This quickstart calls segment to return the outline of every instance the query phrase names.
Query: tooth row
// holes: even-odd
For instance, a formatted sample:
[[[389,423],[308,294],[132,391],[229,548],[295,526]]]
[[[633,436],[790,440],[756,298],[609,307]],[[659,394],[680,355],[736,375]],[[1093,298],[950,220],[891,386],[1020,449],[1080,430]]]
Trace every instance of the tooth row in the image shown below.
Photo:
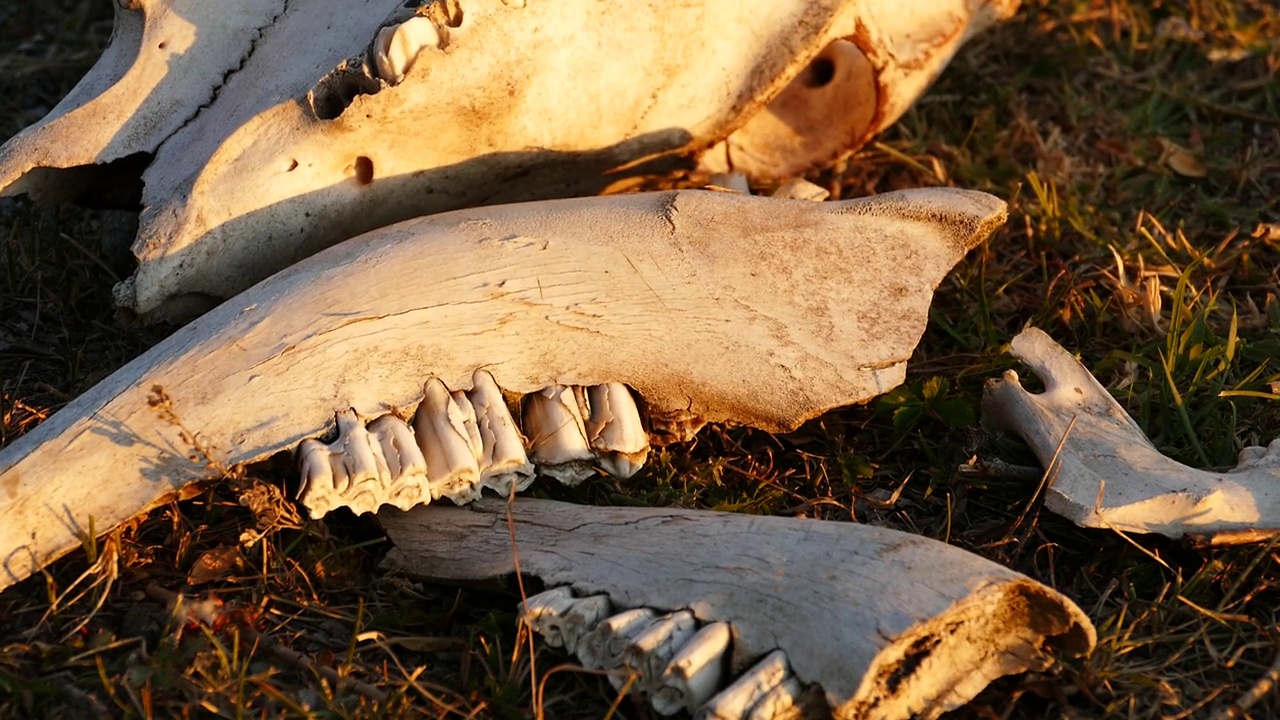
[[[627,687],[638,700],[648,700],[656,712],[666,717],[685,710],[700,720],[780,720],[800,717],[803,686],[791,672],[784,652],[775,649],[736,679],[729,678],[731,629],[726,622],[699,623],[688,609],[664,614],[648,608],[633,608],[612,614],[607,595],[576,598],[568,587],[559,587],[528,598],[518,609],[521,621],[543,636],[547,644],[575,655],[586,668],[606,671],[615,690]]]
[[[587,387],[552,386],[525,397],[522,415],[523,436],[513,419],[501,390],[489,372],[475,371],[470,391],[452,391],[435,377],[424,385],[424,396],[410,424],[395,415],[384,415],[365,425],[352,409],[337,414],[338,438],[329,445],[314,439],[302,441],[298,453],[303,483],[301,501],[316,519],[344,505],[357,513],[374,512],[384,503],[405,510],[444,497],[460,505],[476,500],[485,487],[503,496],[529,487],[537,471],[573,486],[595,473],[597,467],[616,477],[627,478],[642,468],[650,447],[636,403],[628,387],[617,382]]]

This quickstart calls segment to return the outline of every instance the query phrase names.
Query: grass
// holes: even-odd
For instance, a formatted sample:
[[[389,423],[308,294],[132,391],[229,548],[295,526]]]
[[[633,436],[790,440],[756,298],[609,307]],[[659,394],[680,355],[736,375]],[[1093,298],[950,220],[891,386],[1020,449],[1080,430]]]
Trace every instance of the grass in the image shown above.
[[[691,444],[661,451],[639,478],[554,493],[580,502],[670,505],[871,522],[946,540],[1025,573],[1071,596],[1099,626],[1099,647],[1091,657],[997,682],[953,718],[1207,718],[1224,712],[1268,671],[1280,650],[1280,548],[1275,543],[1199,552],[1174,541],[1080,529],[1041,509],[1033,481],[961,473],[957,468],[974,456],[1033,466],[1034,458],[1018,441],[985,432],[976,421],[983,383],[1013,365],[1003,347],[1022,326],[1035,323],[1081,357],[1165,453],[1197,467],[1230,467],[1240,447],[1280,437],[1280,241],[1252,235],[1259,224],[1280,222],[1280,9],[1262,0],[1183,0],[1153,3],[1028,0],[1015,20],[970,42],[927,96],[880,140],[819,179],[844,196],[942,183],[986,190],[1012,200],[1009,226],[960,265],[941,287],[906,385],[873,403],[828,414],[786,437],[712,427]],[[260,466],[128,525],[0,595],[0,717],[448,717],[648,717],[647,709],[621,701],[598,676],[552,669],[565,659],[515,636],[511,594],[423,585],[376,570],[386,545],[373,527],[356,519],[304,523],[275,487],[289,468]],[[97,249],[116,218],[67,207],[41,209],[23,200],[0,200],[0,442],[9,442],[157,340],[169,329],[121,329],[110,306],[111,264]],[[47,111],[91,64],[111,31],[107,2],[0,3],[0,135],[12,134]],[[205,628],[167,610],[165,593],[184,589],[194,570],[193,599],[217,596],[222,623]],[[1278,718],[1280,696],[1270,693],[1245,712],[1220,717]],[[535,704],[530,667],[549,679]],[[310,656],[307,668],[286,660],[280,649]]]

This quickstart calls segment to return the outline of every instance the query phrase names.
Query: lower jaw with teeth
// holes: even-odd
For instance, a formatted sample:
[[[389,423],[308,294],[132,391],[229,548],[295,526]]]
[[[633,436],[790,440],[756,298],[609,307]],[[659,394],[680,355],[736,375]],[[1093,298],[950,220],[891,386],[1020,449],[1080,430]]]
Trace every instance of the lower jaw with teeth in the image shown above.
[[[315,519],[343,506],[358,514],[376,512],[383,504],[406,510],[444,497],[460,505],[476,500],[486,488],[503,496],[526,489],[539,474],[573,486],[600,471],[624,479],[637,473],[647,458],[650,443],[636,401],[627,387],[617,382],[585,387],[552,386],[525,396],[518,426],[498,386],[488,371],[476,370],[470,390],[451,390],[437,377],[425,382],[423,400],[409,421],[388,413],[365,424],[353,409],[336,414],[338,438],[328,444],[314,438],[303,441],[297,450],[302,480],[301,501]]]

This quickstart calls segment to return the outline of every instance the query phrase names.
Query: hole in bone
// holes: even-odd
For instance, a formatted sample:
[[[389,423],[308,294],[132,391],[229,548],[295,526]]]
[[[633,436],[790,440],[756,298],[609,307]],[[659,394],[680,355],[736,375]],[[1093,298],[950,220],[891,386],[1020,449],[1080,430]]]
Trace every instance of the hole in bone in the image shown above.
[[[836,69],[834,61],[830,57],[819,56],[810,63],[803,73],[802,80],[805,86],[811,88],[820,88],[830,84],[835,77]]]
[[[359,186],[366,186],[372,183],[374,176],[374,168],[372,160],[366,156],[358,156],[355,160],[353,165],[356,181]]]
[[[300,165],[296,159],[290,159],[290,160],[285,170],[287,172],[291,172],[296,169]]]
[[[358,95],[376,93],[381,87],[378,80],[359,63],[354,68],[351,61],[346,61],[319,81],[308,94],[308,101],[317,118],[324,120],[332,120],[338,118]]]

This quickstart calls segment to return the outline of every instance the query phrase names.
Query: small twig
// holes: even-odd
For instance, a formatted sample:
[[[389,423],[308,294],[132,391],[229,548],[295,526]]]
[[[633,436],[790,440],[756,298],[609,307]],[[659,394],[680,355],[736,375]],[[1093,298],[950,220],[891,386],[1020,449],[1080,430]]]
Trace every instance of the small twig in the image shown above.
[[[1044,490],[1055,480],[1060,467],[1060,455],[1074,427],[1079,416],[1074,415],[1062,435],[1049,462],[1046,466],[1041,476],[1039,485],[1016,520],[1009,530],[1010,536],[1021,525]]]
[[[1244,717],[1250,708],[1271,693],[1280,682],[1280,651],[1278,651],[1272,664],[1265,674],[1248,690],[1234,702],[1218,711],[1211,716],[1211,720],[1236,720]]]
[[[338,686],[344,685],[354,692],[372,701],[382,703],[388,699],[387,693],[372,685],[356,679],[343,676],[331,667],[318,664],[308,656],[284,647],[269,636],[261,633],[250,626],[239,626],[240,634],[265,650],[269,655],[287,667],[304,669],[313,672]],[[146,594],[154,599],[165,603],[171,608],[177,608],[186,599],[182,594],[173,592],[152,583],[146,589]]]

